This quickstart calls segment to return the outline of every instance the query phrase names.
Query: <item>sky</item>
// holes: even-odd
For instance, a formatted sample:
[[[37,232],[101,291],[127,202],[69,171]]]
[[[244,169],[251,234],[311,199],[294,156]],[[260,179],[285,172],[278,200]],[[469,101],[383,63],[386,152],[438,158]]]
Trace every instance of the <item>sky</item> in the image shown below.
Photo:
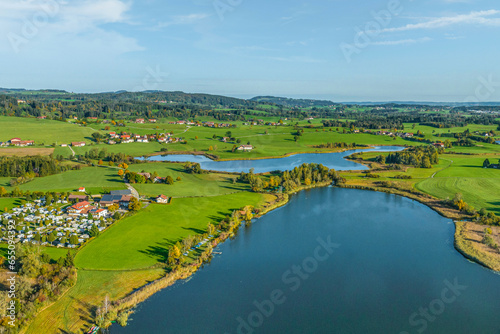
[[[500,101],[500,3],[492,0],[315,0],[308,1],[285,0],[0,0],[0,87],[35,89],[61,89],[74,92],[91,92],[159,90],[217,94],[246,98],[261,95],[269,95],[299,98],[327,99],[337,102],[396,101],[475,102]]]

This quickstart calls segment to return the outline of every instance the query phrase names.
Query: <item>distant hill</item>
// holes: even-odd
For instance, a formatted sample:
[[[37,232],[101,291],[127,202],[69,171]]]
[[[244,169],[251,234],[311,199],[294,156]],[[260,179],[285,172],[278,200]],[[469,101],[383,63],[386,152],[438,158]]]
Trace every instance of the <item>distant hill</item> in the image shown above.
[[[298,107],[302,108],[315,107],[319,107],[332,106],[337,104],[333,102],[328,100],[299,99],[287,98],[283,97],[265,96],[258,96],[249,100],[261,103],[265,102],[266,103],[270,103],[287,107]]]
[[[218,106],[231,108],[232,107],[251,107],[256,106],[258,102],[236,98],[223,96],[198,93],[186,93],[179,91],[172,92],[158,91],[130,92],[122,90],[115,92],[93,93],[95,94],[83,93],[72,93],[62,90],[36,90],[14,89],[0,88],[0,93],[4,93],[17,98],[27,100],[37,100],[41,101],[59,99],[85,101],[94,101],[111,100],[124,102],[129,101],[155,103],[179,104],[186,105],[193,105]]]

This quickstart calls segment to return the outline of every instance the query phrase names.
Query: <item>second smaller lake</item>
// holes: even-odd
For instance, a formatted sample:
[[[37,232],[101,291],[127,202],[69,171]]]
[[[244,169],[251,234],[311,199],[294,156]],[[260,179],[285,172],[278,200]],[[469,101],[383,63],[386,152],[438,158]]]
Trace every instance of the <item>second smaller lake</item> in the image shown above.
[[[270,172],[278,170],[290,170],[305,163],[314,163],[321,164],[331,169],[340,170],[367,170],[367,167],[358,163],[344,159],[353,153],[370,152],[387,152],[402,151],[406,147],[394,146],[387,146],[367,149],[350,150],[345,152],[331,153],[316,153],[298,154],[281,158],[253,160],[214,161],[202,155],[166,155],[150,157],[144,160],[151,161],[191,162],[199,163],[202,169],[206,170],[232,172],[248,172],[253,168],[255,173],[261,173]]]

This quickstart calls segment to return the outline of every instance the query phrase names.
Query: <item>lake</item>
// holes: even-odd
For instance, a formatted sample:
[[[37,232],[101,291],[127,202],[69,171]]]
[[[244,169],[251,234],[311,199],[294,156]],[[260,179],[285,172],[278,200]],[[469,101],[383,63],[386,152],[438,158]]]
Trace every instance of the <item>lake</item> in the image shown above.
[[[290,170],[305,163],[319,163],[331,169],[340,170],[368,170],[366,166],[344,159],[348,156],[355,153],[375,151],[380,152],[385,152],[400,151],[405,149],[405,147],[395,146],[388,146],[384,147],[378,147],[371,149],[366,149],[350,150],[345,152],[333,153],[317,153],[297,154],[287,157],[271,159],[249,160],[214,161],[202,155],[167,155],[150,157],[144,160],[153,161],[191,162],[200,163],[201,168],[205,170],[233,172],[248,172],[252,167],[255,173],[261,173],[270,172],[278,170]]]
[[[453,247],[454,224],[424,205],[406,198],[383,193],[327,187],[305,191],[293,196],[288,204],[241,228],[235,237],[219,246],[216,251],[221,253],[191,278],[159,292],[140,305],[132,316],[128,327],[113,326],[110,332],[119,334],[138,333],[218,333],[223,334],[246,333],[329,334],[333,333],[388,334],[429,333],[480,334],[500,334],[499,307],[500,276],[463,258]]]

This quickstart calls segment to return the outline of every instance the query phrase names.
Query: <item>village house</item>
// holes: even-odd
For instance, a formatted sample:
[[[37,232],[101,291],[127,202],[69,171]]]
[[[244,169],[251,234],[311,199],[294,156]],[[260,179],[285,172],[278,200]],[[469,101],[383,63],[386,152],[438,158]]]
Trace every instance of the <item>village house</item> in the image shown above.
[[[165,177],[157,177],[154,179],[154,183],[165,183],[166,179]]]
[[[85,214],[89,211],[93,209],[94,207],[91,206],[89,202],[85,201],[83,201],[75,204],[67,209],[68,214],[71,215],[78,215]]]
[[[135,123],[140,124],[144,124],[145,123],[145,119],[139,118],[141,119],[136,119]]]
[[[240,151],[249,151],[253,150],[253,146],[251,145],[242,145],[238,147],[237,150]]]
[[[121,138],[121,143],[126,144],[126,143],[130,143],[134,142],[134,139],[129,135],[123,135],[119,138]]]
[[[230,141],[230,138],[228,137],[224,137],[220,140],[225,143],[226,143]]]
[[[151,174],[149,173],[138,173],[138,175],[140,175],[146,178],[146,179],[150,179],[151,178]]]
[[[109,134],[110,138],[114,138],[118,136],[117,135],[116,132],[110,132]]]
[[[90,213],[94,219],[99,219],[104,217],[108,214],[108,210],[107,209],[99,208],[95,208],[91,210],[90,209]]]
[[[151,123],[155,123],[158,121],[155,119],[149,119],[148,121]]]
[[[85,192],[86,191],[85,187],[80,187],[79,189],[78,187],[78,192]]]
[[[169,197],[166,196],[162,194],[157,197],[156,198],[156,202],[162,204],[168,204],[169,200]]]
[[[68,147],[68,144],[61,144],[61,147]]]
[[[86,145],[86,143],[84,142],[73,142],[70,144],[74,147],[82,147]]]

